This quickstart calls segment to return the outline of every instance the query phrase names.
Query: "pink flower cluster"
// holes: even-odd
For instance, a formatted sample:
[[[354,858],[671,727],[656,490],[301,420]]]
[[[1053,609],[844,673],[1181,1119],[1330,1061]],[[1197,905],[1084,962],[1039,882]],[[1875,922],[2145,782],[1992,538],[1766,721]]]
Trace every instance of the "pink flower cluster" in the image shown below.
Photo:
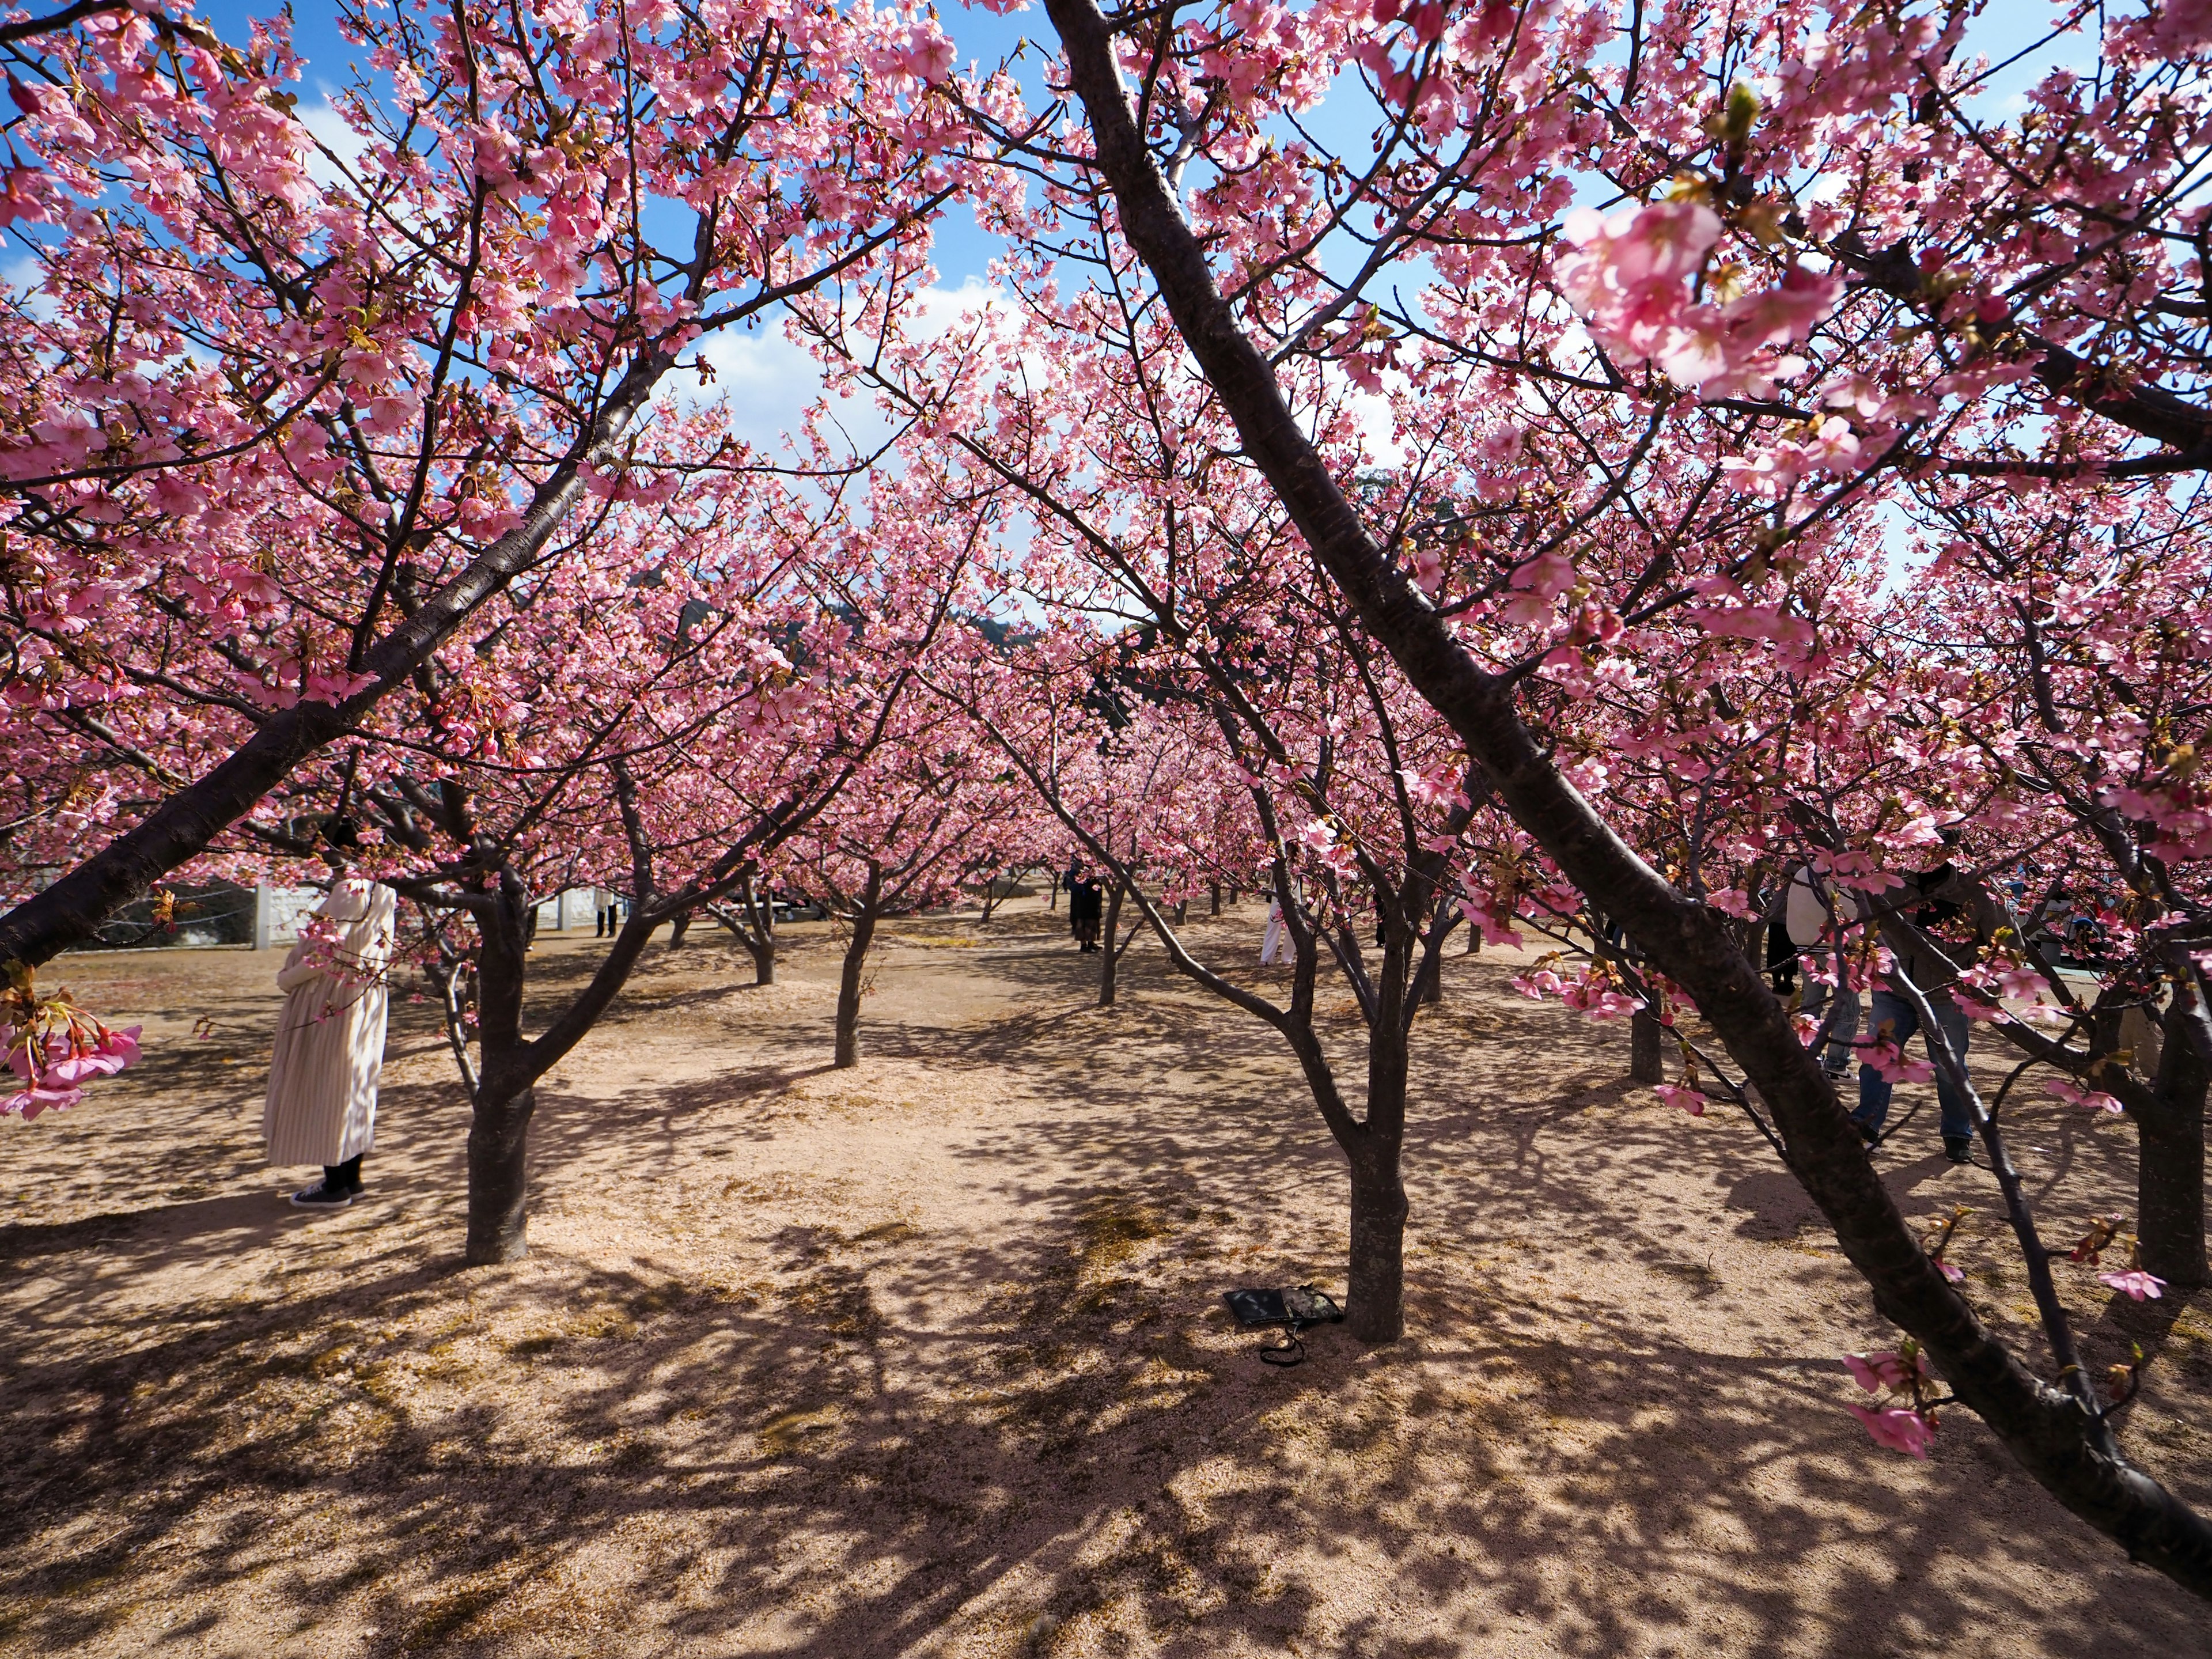
[[[117,1030],[95,1023],[88,1028],[72,1017],[58,1030],[46,1028],[44,1021],[24,1028],[5,1027],[8,1066],[22,1083],[17,1091],[0,1104],[0,1114],[19,1114],[27,1121],[49,1109],[64,1109],[82,1101],[83,1083],[120,1072],[138,1059],[140,1026]]]
[[[2122,1103],[2111,1094],[2086,1089],[2069,1079],[2055,1079],[2047,1081],[2045,1086],[2047,1092],[2059,1098],[2090,1109],[2114,1115],[2121,1115],[2124,1110]]]
[[[1510,981],[1516,990],[1538,1001],[1549,995],[1558,996],[1567,1007],[1586,1013],[1594,1019],[1608,1019],[1639,1011],[1646,1006],[1643,999],[1620,990],[1613,979],[1595,965],[1571,978],[1565,978],[1552,969],[1540,967]]]
[[[1846,1355],[1843,1364],[1869,1394],[1891,1390],[1895,1397],[1887,1404],[1871,1406],[1851,1403],[1847,1407],[1863,1423],[1876,1443],[1925,1460],[1938,1424],[1932,1409],[1922,1404],[1923,1389],[1932,1378],[1924,1359],[1916,1346],[1908,1343],[1903,1351]]]
[[[1835,306],[1844,292],[1841,278],[1792,264],[1778,284],[1718,304],[1693,302],[1694,289],[1723,233],[1723,221],[1708,205],[1686,198],[1630,207],[1607,216],[1584,207],[1568,215],[1564,231],[1572,250],[1560,258],[1556,270],[1561,289],[1587,319],[1594,335],[1625,355],[1653,362],[1676,383],[1708,397],[1765,393],[1774,377],[1801,372],[1803,364],[1775,355],[1771,347],[1802,339]]]
[[[1877,1073],[1891,1083],[1923,1083],[1934,1077],[1934,1064],[1925,1059],[1911,1056],[1897,1043],[1887,1038],[1860,1042],[1856,1046],[1863,1061],[1874,1067]]]
[[[1906,1453],[1925,1462],[1938,1425],[1931,1413],[1901,1407],[1870,1407],[1851,1402],[1847,1407],[1863,1424],[1878,1445]]]
[[[2099,1273],[2099,1281],[2106,1286],[2137,1302],[2162,1297],[2166,1282],[2137,1267],[2124,1270]]]

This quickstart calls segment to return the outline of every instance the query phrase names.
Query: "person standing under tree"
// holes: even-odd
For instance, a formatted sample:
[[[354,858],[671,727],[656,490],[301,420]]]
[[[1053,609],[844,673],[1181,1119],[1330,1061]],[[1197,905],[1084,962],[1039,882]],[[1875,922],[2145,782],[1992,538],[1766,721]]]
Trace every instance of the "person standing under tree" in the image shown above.
[[[1099,881],[1082,866],[1072,865],[1068,878],[1069,917],[1071,931],[1081,951],[1096,951],[1103,909],[1103,891]]]
[[[361,1158],[371,1146],[387,1017],[386,970],[394,943],[396,905],[393,890],[361,878],[342,878],[301,928],[301,936],[277,975],[278,988],[287,993],[276,1041],[263,1120],[268,1163],[272,1166],[320,1164],[323,1180],[291,1195],[291,1203],[304,1207],[343,1208],[362,1192]]]
[[[1831,984],[1837,969],[1835,943],[1840,934],[1832,924],[1831,906],[1844,901],[1833,883],[1821,880],[1809,865],[1801,866],[1788,888],[1783,923],[1807,969],[1801,1012],[1808,1018],[1828,1023],[1829,1034],[1821,1051],[1821,1065],[1831,1078],[1841,1078],[1846,1072],[1861,1013],[1860,997],[1845,979]],[[1838,915],[1834,921],[1838,926],[1846,925],[1850,918]]]
[[[1955,971],[1972,965],[1994,937],[1998,915],[1988,892],[1947,860],[1882,896],[1881,902],[1905,916],[1917,935],[1896,956],[1896,969],[1922,992],[1934,1016],[1938,1032],[1963,1068],[1968,1051],[1968,1020],[1952,993]],[[1920,1027],[1919,1012],[1909,996],[1881,982],[1872,991],[1869,1041],[1891,1042],[1901,1054]],[[1975,1127],[1970,1106],[1938,1066],[1936,1077],[1945,1153],[1954,1164],[1971,1162]],[[1892,1081],[1873,1063],[1861,1064],[1858,1107],[1852,1115],[1869,1146],[1879,1144],[1893,1092]],[[1955,845],[1957,831],[1946,831],[1945,845]]]

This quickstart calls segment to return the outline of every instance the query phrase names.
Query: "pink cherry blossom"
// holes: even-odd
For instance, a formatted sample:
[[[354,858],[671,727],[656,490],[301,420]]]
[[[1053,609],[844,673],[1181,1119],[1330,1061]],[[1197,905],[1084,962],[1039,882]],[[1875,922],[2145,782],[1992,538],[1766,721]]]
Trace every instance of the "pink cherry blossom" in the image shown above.
[[[1854,1403],[1846,1407],[1863,1423],[1877,1444],[1925,1461],[1937,1426],[1932,1416],[1913,1408],[1865,1407]]]
[[[1889,1082],[1916,1084],[1929,1081],[1936,1073],[1931,1060],[1905,1053],[1896,1042],[1885,1039],[1862,1041],[1857,1046],[1860,1058]]]
[[[2053,1079],[2045,1080],[2045,1091],[2059,1098],[2090,1109],[2113,1115],[2121,1115],[2125,1109],[2118,1099],[2106,1092],[2088,1090],[2069,1079]]]
[[[1916,1352],[1909,1363],[1904,1355],[1893,1350],[1871,1353],[1846,1355],[1843,1361],[1845,1367],[1865,1390],[1870,1392],[1905,1388],[1929,1375],[1924,1358]]]
[[[2165,1281],[2140,1268],[2130,1268],[2126,1270],[2099,1273],[2099,1281],[2111,1289],[2136,1301],[2161,1298],[2165,1287]]]

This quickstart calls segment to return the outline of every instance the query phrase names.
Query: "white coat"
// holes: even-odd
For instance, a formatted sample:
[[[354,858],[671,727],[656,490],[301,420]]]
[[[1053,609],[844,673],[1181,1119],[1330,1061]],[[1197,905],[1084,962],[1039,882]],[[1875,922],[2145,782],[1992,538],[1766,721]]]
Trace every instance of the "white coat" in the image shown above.
[[[1815,887],[1816,876],[1809,865],[1801,866],[1788,888],[1785,903],[1784,924],[1790,942],[1801,951],[1810,951],[1819,945],[1829,923],[1829,911],[1823,901],[1821,889]],[[1832,884],[1821,884],[1832,901],[1837,892]],[[1848,914],[1839,903],[1837,915],[1840,917]]]
[[[396,896],[390,888],[352,878],[338,883],[314,913],[339,928],[336,944],[319,947],[306,938],[292,949],[277,976],[278,988],[288,993],[277,1032],[263,1118],[268,1163],[272,1165],[339,1164],[370,1149],[386,1026],[388,993],[386,977],[395,937]]]

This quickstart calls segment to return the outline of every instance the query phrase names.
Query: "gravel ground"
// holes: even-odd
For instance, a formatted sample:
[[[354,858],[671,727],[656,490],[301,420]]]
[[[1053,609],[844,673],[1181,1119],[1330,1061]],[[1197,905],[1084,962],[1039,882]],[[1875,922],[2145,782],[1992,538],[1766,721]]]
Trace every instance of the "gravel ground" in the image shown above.
[[[117,1655],[1449,1656],[1958,1656],[2212,1654],[2203,1609],[2059,1510],[1966,1413],[1948,1413],[1925,1465],[1874,1448],[1851,1417],[1838,1355],[1893,1340],[1796,1187],[1741,1121],[1688,1119],[1626,1084],[1627,1034],[1513,995],[1510,951],[1451,961],[1444,1003],[1417,1026],[1407,1340],[1372,1352],[1325,1329],[1298,1370],[1264,1369],[1218,1302],[1232,1285],[1343,1284],[1345,1172],[1288,1055],[1265,1028],[1175,981],[1148,940],[1131,952],[1119,1009],[1093,1007],[1092,966],[1035,907],[895,924],[876,963],[860,1068],[827,1068],[837,949],[821,924],[795,929],[778,987],[754,989],[743,953],[703,934],[652,958],[614,1014],[540,1091],[528,1261],[497,1269],[460,1266],[466,1110],[426,1006],[397,1000],[368,1198],[339,1215],[305,1216],[281,1200],[310,1173],[264,1169],[258,1133],[277,958],[235,950],[70,957],[59,975],[108,1018],[147,1024],[146,1061],[70,1113],[0,1127],[0,1654]],[[2157,1357],[2126,1435],[2142,1461],[2200,1504],[2212,1499],[2212,1298],[2116,1306],[2077,1268],[2066,1284],[2094,1364],[2141,1344]],[[1990,1177],[1942,1159],[1929,1105],[1881,1164],[1909,1214],[1976,1206],[1955,1254],[1991,1319],[2022,1330],[2033,1310],[1998,1240]],[[2056,1237],[2097,1211],[2132,1207],[2132,1132],[2046,1101],[2020,1114],[2021,1156]],[[1257,983],[1258,911],[1192,929],[1201,952]],[[592,941],[549,940],[534,957],[538,1010],[590,970]],[[1340,1056],[1358,1076],[1349,1000],[1331,1013]]]

